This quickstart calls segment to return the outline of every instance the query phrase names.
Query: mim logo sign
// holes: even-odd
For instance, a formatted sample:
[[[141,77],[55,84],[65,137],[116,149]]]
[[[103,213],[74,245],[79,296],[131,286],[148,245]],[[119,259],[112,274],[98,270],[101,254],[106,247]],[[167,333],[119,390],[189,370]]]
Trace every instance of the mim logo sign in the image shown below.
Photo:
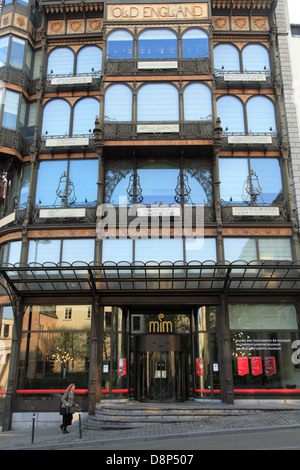
[[[172,333],[173,331],[172,321],[163,321],[164,317],[164,313],[163,315],[162,313],[158,315],[158,321],[150,321],[149,324],[149,333]]]

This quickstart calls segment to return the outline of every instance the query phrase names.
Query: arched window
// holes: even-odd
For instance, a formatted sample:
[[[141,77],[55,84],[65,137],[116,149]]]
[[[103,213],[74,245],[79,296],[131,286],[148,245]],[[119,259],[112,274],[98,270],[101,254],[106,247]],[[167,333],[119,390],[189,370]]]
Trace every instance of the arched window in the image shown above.
[[[231,96],[224,96],[217,100],[217,114],[221,121],[222,128],[224,129],[227,127],[229,132],[239,132],[244,133],[245,131],[244,119],[243,106],[240,100],[235,97]]]
[[[118,30],[111,33],[108,38],[107,43],[107,60],[122,59],[132,59],[133,55],[133,38],[131,34],[127,31],[123,30]]]
[[[259,71],[270,70],[269,54],[267,50],[264,46],[257,44],[250,44],[245,46],[242,52],[243,66],[243,71],[245,72],[250,71],[254,71],[258,72]]]
[[[129,87],[125,85],[119,84],[110,86],[106,91],[105,96],[105,104],[104,113],[106,121],[132,121],[132,93]]]
[[[218,44],[214,49],[214,64],[215,70],[224,70],[225,72],[230,71],[240,72],[240,64],[239,53],[236,47],[230,44]]]
[[[265,132],[276,131],[276,124],[275,117],[274,106],[271,100],[266,97],[262,96],[256,96],[249,99],[246,106],[247,112],[248,128],[248,132]]]
[[[190,85],[185,88],[183,96],[184,106],[184,120],[193,121],[206,120],[212,113],[211,93],[210,90],[205,84],[195,83]]]
[[[144,31],[139,37],[138,42],[138,59],[166,59],[177,58],[177,37],[175,33],[169,30],[165,29],[152,29]]]
[[[102,67],[102,51],[99,47],[95,46],[86,46],[81,48],[78,54],[77,59],[77,74],[86,73],[91,73],[94,71],[101,71]]]
[[[141,122],[170,121],[179,121],[179,104],[178,91],[173,85],[167,84],[148,84],[141,87],[137,96],[137,120]]]
[[[46,134],[46,131],[48,136],[65,135],[69,136],[70,118],[70,106],[68,102],[62,99],[55,99],[48,102],[45,106],[43,115],[43,119],[42,134]]]
[[[195,28],[196,29],[191,29],[184,33],[182,37],[182,58],[199,58],[208,57],[209,53],[209,43],[207,34],[203,31]]]
[[[66,74],[66,75],[74,73],[74,54],[72,50],[68,48],[56,48],[49,54],[48,61],[47,73],[55,75]]]
[[[86,98],[79,100],[76,104],[74,108],[73,125],[73,135],[84,134],[89,134],[91,130],[93,130],[95,126],[95,120],[96,116],[99,116],[100,106],[99,101],[94,98]]]

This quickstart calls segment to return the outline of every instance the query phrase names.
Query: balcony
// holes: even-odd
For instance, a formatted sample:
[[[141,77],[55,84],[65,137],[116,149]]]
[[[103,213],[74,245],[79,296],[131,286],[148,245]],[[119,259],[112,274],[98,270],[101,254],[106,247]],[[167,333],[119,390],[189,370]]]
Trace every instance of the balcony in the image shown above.
[[[203,58],[201,59],[193,59],[161,60],[106,60],[104,66],[104,76],[121,76],[144,75],[142,76],[161,75],[163,76],[168,75],[212,75],[211,60],[208,58]]]
[[[220,70],[215,70],[216,88],[228,89],[233,88],[245,88],[262,89],[260,88],[269,89],[273,89],[273,81],[272,76],[270,71],[244,72],[236,72]]]
[[[213,137],[214,124],[212,120],[207,121],[173,122],[151,122],[147,123],[143,122],[139,123],[125,122],[104,122],[103,129],[103,136],[104,140],[141,140],[146,139],[151,140],[160,139],[166,139],[170,140],[174,139],[211,140]]]
[[[76,91],[80,91],[88,89],[94,90],[98,90],[100,86],[101,76],[101,71],[74,75],[70,74],[62,74],[58,75],[48,74],[46,78],[46,91],[50,92],[53,88],[58,92],[73,89]]]
[[[268,132],[256,133],[230,133],[225,131],[223,134],[223,147],[232,149],[237,148],[241,149],[250,147],[254,149],[264,149],[268,148],[269,150],[273,149],[278,150],[280,145],[279,141],[279,137],[277,133],[272,131]]]
[[[55,149],[65,150],[71,152],[76,152],[80,151],[81,152],[87,150],[94,150],[94,139],[92,135],[78,135],[71,137],[65,135],[63,136],[50,136],[48,137],[44,135],[41,140],[41,151],[47,151],[51,152]]]

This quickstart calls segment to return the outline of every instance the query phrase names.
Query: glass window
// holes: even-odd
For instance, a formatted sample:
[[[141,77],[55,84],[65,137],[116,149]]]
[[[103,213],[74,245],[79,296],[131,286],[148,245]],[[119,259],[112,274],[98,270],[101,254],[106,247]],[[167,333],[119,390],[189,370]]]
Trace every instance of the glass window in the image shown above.
[[[22,68],[23,66],[24,55],[25,47],[25,40],[16,37],[12,37],[11,49],[10,58],[10,65],[17,68]]]
[[[18,3],[22,5],[27,7],[29,4],[29,0],[17,0],[17,4]]]
[[[129,87],[125,85],[119,84],[117,85],[113,85],[108,88],[105,93],[105,100],[104,119],[109,122],[112,121],[132,121],[132,93]]]
[[[55,99],[48,102],[45,106],[43,115],[43,119],[42,134],[44,135],[47,133],[48,136],[56,136],[60,135],[69,136],[70,120],[70,106],[68,102],[62,99]]]
[[[33,53],[32,48],[31,48],[28,43],[27,48],[25,64],[25,71],[29,77],[31,76],[32,62],[33,57]]]
[[[133,55],[133,38],[131,34],[127,31],[123,30],[119,30],[111,33],[108,38],[107,43],[107,60],[122,59],[132,59]]]
[[[179,121],[179,102],[178,91],[173,85],[167,84],[148,84],[143,86],[142,86],[138,92],[137,99],[137,120],[141,122],[170,121]]]
[[[5,36],[5,37],[0,38],[0,66],[4,66],[5,65],[7,61],[7,57],[9,40],[9,36]]]
[[[155,159],[151,159],[148,161],[140,162],[138,169],[138,175],[140,178],[140,185],[142,189],[143,204],[147,205],[154,204],[173,204],[175,201],[175,189],[178,183],[179,171],[179,163],[171,163],[166,160]]]
[[[183,96],[184,106],[184,121],[192,121],[207,120],[208,118],[212,119],[212,114],[211,91],[205,84],[195,83],[190,85],[185,88]]]
[[[166,59],[177,58],[177,37],[175,33],[169,30],[165,29],[153,29],[144,31],[139,37],[138,42],[138,59]]]
[[[130,183],[130,177],[133,172],[133,162],[131,158],[125,158],[125,155],[124,158],[112,158],[108,159],[105,165],[105,179],[106,183],[105,188],[105,202],[116,205],[121,204],[130,204],[127,190]]]
[[[239,260],[243,260],[248,262],[250,261],[257,260],[258,258],[256,246],[256,242],[254,238],[224,238],[223,242],[224,246],[225,260],[232,262]]]
[[[58,263],[60,260],[60,251],[61,241],[53,239],[48,239],[44,240],[30,240],[29,243],[28,259],[28,263],[34,262],[35,263],[39,263],[44,264],[42,263],[49,262]]]
[[[274,304],[269,305],[265,304],[258,304],[253,305],[229,305],[229,315],[230,327],[231,329],[254,330],[261,330],[259,329],[271,330],[286,329],[284,330],[294,329],[298,329],[296,309],[294,305]]]
[[[77,60],[77,74],[86,73],[91,73],[101,71],[102,67],[102,51],[99,47],[95,46],[86,46],[82,47],[78,53]]]
[[[78,261],[82,261],[88,263],[94,262],[94,258],[95,240],[93,239],[73,239],[71,240],[63,240],[62,257],[62,261],[72,263]]]
[[[230,44],[218,44],[214,49],[214,64],[215,70],[224,71],[226,72],[231,71],[236,72],[240,72],[240,64],[239,53],[238,49],[234,46]]]
[[[229,133],[235,132],[244,133],[245,131],[244,119],[243,106],[242,102],[238,99],[232,96],[224,96],[217,100],[217,114],[221,120],[221,124],[224,131],[227,127]]]
[[[19,204],[20,206],[23,204],[27,204],[27,200],[28,198],[30,181],[31,167],[30,165],[25,165],[24,167],[23,165],[23,170],[21,188]]]
[[[233,204],[239,204],[245,202],[249,202],[251,199],[249,194],[245,190],[245,183],[247,182],[247,178],[249,174],[248,160],[246,158],[242,159],[228,158],[220,158],[219,160],[220,186],[220,196],[222,201],[229,202]],[[234,171],[234,179],[232,176]]]
[[[247,113],[248,128],[248,132],[254,132],[261,133],[273,131],[276,131],[276,125],[274,107],[272,101],[265,97],[261,96],[257,96],[249,99],[246,105]]]
[[[27,102],[24,97],[21,97],[21,107],[19,119],[19,131],[20,135],[24,136],[25,125],[27,110],[28,105]]]
[[[15,264],[20,262],[21,250],[22,246],[22,242],[20,241],[9,242],[9,249],[7,262],[11,264]]]
[[[191,29],[184,33],[182,37],[182,58],[201,58],[209,56],[209,43],[207,34],[203,31],[195,28],[196,29]]]
[[[57,48],[51,51],[48,58],[48,63],[47,72],[48,74],[59,75],[63,74],[68,75],[74,73],[74,54],[72,50],[68,48]]]
[[[292,255],[290,239],[280,238],[262,238],[258,240],[259,258],[262,260],[283,260],[281,261],[287,260],[292,261]]]
[[[91,160],[87,159],[85,160],[71,161],[69,168],[69,180],[73,183],[76,200],[74,205],[95,205],[97,199],[97,195],[98,167],[98,160]]]
[[[169,261],[174,262],[179,260],[183,260],[183,239],[137,239],[135,242],[135,260],[144,262],[153,261],[161,262],[164,261]]]
[[[184,162],[184,172],[183,176],[184,192],[186,195],[185,199],[185,203],[192,204],[208,204],[212,202],[212,171],[211,160],[204,158],[191,159],[185,157]]]
[[[252,159],[224,158],[220,158],[219,163],[220,179],[221,183],[220,188],[221,200],[235,204],[239,204],[245,202],[251,202],[251,198],[250,193],[255,189],[257,193],[261,191],[255,202],[259,204],[273,204],[282,200],[282,190],[281,173],[278,159]],[[234,169],[235,178],[231,178]]]
[[[29,106],[29,110],[27,126],[26,134],[26,138],[33,138],[34,136],[34,132],[36,123],[37,103],[31,103]]]
[[[96,116],[99,116],[100,110],[100,104],[98,100],[94,98],[84,98],[79,100],[74,107],[73,126],[73,136],[80,134],[91,134],[91,132],[95,126],[95,120]]]
[[[40,76],[40,69],[42,62],[42,52],[41,50],[37,50],[34,52],[34,56],[33,73],[33,77],[32,75],[33,80],[38,79]]]
[[[245,46],[242,52],[243,68],[244,72],[250,71],[259,72],[265,71],[269,71],[270,69],[269,55],[267,50],[264,46],[257,44],[250,44]]]
[[[65,173],[67,174],[67,161],[52,161],[48,162],[40,162],[38,174],[37,188],[36,193],[36,204],[43,206],[51,206],[55,205],[59,206],[61,205],[61,201],[56,192],[58,189],[61,176]]]
[[[203,262],[209,260],[216,261],[216,241],[214,238],[210,238],[202,237],[204,238],[186,239],[185,243],[186,257],[186,262],[197,261]]]
[[[132,262],[133,260],[133,241],[130,239],[103,239],[102,258],[102,263],[110,261],[117,263],[121,261],[125,261]]]
[[[19,97],[20,97],[19,93],[16,93],[9,90],[6,90],[4,108],[3,119],[2,123],[3,127],[11,129],[16,129],[17,120],[19,103]]]

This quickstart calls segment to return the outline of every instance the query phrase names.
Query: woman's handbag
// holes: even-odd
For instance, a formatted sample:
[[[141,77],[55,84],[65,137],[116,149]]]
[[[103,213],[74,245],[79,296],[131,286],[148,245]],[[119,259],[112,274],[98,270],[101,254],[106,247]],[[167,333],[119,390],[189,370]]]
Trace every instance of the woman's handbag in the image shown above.
[[[60,415],[71,414],[73,414],[75,412],[76,408],[75,406],[62,406],[62,404],[61,404],[59,409]]]

